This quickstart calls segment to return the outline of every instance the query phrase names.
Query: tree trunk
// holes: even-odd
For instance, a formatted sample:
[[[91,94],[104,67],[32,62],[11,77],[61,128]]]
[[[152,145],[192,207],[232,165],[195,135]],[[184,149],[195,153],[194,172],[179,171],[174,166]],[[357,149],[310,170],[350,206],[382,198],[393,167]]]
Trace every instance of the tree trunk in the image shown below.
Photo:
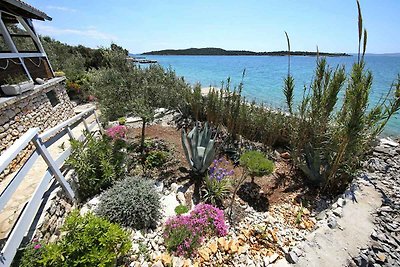
[[[233,225],[233,206],[237,192],[238,191],[240,186],[244,181],[245,180],[247,175],[245,171],[243,171],[242,175],[238,181],[234,189],[233,194],[229,207],[229,213],[228,215],[230,223]]]
[[[142,118],[142,124],[141,139],[141,151],[142,155],[144,151],[145,135],[145,130],[146,124],[146,120]]]

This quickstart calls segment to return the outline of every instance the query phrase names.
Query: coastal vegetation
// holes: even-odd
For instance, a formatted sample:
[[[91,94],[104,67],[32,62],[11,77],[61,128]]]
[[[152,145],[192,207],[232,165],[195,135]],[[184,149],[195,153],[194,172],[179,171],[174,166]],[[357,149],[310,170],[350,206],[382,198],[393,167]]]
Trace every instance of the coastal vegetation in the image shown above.
[[[25,248],[21,261],[27,263],[30,256],[36,266],[129,266],[134,259],[140,265],[147,261],[162,262],[161,266],[173,266],[171,255],[195,259],[202,263],[217,255],[218,260],[210,264],[233,264],[235,255],[264,255],[269,261],[272,256],[288,258],[288,249],[297,244],[295,240],[278,241],[275,219],[269,215],[277,213],[276,209],[269,209],[272,204],[288,205],[280,213],[284,218],[285,226],[305,232],[312,230],[317,221],[309,219],[312,209],[317,210],[320,200],[331,199],[342,194],[357,173],[361,163],[390,118],[400,110],[400,75],[378,105],[371,107],[368,100],[374,75],[365,68],[365,54],[367,43],[367,33],[363,28],[361,11],[359,7],[359,56],[348,75],[343,66],[329,67],[323,53],[317,52],[315,73],[309,86],[304,87],[301,103],[294,103],[295,81],[290,70],[290,56],[297,54],[291,51],[289,37],[286,32],[288,47],[288,74],[283,80],[283,91],[287,104],[287,110],[275,110],[261,103],[251,102],[242,96],[244,85],[243,80],[235,87],[228,78],[219,89],[211,88],[207,94],[202,94],[200,84],[190,85],[172,70],[154,64],[144,68],[126,61],[127,51],[115,44],[108,48],[92,49],[68,46],[46,37],[42,38],[56,70],[64,72],[68,78],[67,86],[84,101],[91,95],[97,102],[105,130],[92,135],[86,132],[87,141],[71,140],[72,152],[67,165],[75,170],[74,184],[79,196],[81,211],[73,211],[62,228],[63,234],[59,240],[50,244],[42,244],[35,240]],[[170,126],[154,125],[159,114],[171,114],[167,121]],[[140,118],[139,126],[130,122],[132,117]],[[142,244],[145,234],[150,240],[146,246]],[[278,237],[289,236],[284,228]],[[154,256],[148,251],[161,252]],[[253,254],[244,254],[251,248]]]
[[[242,50],[226,50],[219,48],[207,47],[209,48],[200,48],[178,49],[168,49],[156,51],[146,52],[141,55],[181,55],[204,56],[288,56],[289,54],[288,51],[281,51],[261,52],[257,52]],[[349,54],[343,53],[333,53],[321,52],[299,51],[292,51],[289,55],[295,56],[317,56],[318,54],[322,56],[332,57],[345,56],[350,56]]]

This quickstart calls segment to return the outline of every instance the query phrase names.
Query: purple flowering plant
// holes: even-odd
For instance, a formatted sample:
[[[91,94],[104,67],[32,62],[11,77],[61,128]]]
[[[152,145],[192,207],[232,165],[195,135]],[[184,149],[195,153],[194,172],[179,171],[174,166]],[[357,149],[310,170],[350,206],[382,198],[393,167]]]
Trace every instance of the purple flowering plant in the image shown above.
[[[189,215],[181,215],[175,216],[167,220],[163,236],[164,238],[166,247],[169,252],[174,253],[179,256],[189,257],[196,253],[197,249],[206,237],[217,236],[225,236],[227,233],[227,227],[224,220],[224,215],[223,211],[211,205],[205,204],[198,204]]]
[[[126,137],[127,131],[127,127],[123,125],[115,125],[106,130],[106,135],[110,137],[115,140],[116,139],[122,139]]]
[[[228,165],[228,161],[222,158],[218,159],[215,159],[212,164],[212,165],[209,169],[209,179],[214,179],[218,181],[219,182],[223,180],[225,178],[234,174],[233,170],[228,171],[226,165]]]
[[[216,206],[222,206],[224,200],[229,193],[230,181],[228,178],[234,175],[233,170],[228,170],[228,161],[222,158],[213,161],[213,163],[209,169],[208,177],[205,177],[204,184],[202,192],[203,192],[203,198],[206,203],[210,203]]]

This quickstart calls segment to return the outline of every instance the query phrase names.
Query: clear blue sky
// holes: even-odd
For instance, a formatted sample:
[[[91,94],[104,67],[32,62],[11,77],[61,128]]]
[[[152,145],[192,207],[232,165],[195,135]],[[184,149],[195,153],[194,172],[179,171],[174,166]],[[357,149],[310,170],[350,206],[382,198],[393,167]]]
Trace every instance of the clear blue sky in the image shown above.
[[[292,50],[302,50],[315,51],[317,44],[320,51],[333,52],[357,52],[357,9],[355,0],[268,0],[260,1],[248,0],[244,1],[224,0],[117,0],[113,1],[105,0],[25,0],[30,4],[46,12],[54,21],[34,22],[39,33],[51,36],[63,42],[71,44],[81,44],[92,47],[108,46],[112,41],[126,48],[133,53],[172,48],[209,47],[219,47],[227,49],[265,51],[286,50],[284,31],[288,31],[292,45]],[[368,53],[381,53],[400,52],[400,0],[360,0],[364,19],[364,25],[368,31]]]

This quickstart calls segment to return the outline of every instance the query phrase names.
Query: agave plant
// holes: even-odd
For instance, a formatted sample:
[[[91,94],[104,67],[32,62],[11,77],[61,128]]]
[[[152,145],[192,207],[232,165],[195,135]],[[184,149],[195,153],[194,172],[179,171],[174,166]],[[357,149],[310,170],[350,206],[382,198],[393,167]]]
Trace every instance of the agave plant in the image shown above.
[[[202,174],[206,171],[211,164],[215,156],[215,143],[214,139],[216,135],[216,133],[212,139],[212,131],[206,122],[203,128],[197,122],[195,126],[187,135],[186,130],[182,129],[182,143],[186,158],[191,168],[195,173]]]

